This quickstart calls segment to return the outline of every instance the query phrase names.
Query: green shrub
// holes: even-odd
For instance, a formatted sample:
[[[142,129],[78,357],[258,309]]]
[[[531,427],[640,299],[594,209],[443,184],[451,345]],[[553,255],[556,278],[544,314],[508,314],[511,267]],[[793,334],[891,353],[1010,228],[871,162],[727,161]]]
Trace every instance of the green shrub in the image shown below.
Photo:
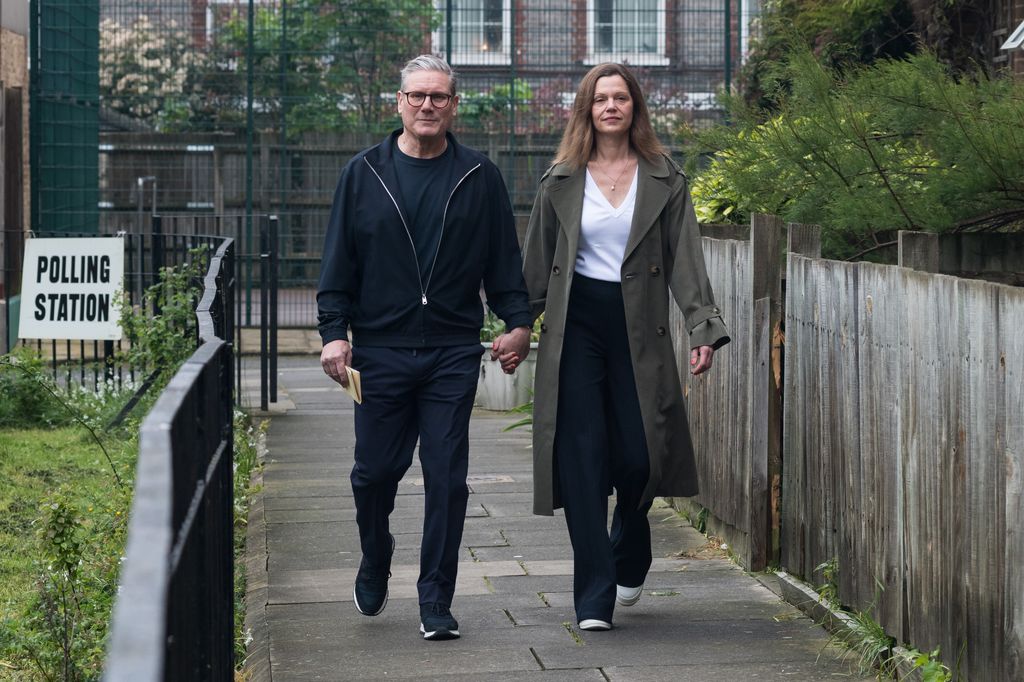
[[[952,77],[933,55],[924,54],[904,60],[882,60],[871,67],[839,72],[821,65],[809,51],[791,51],[776,77],[771,111],[744,106],[733,99],[733,124],[699,132],[686,130],[696,211],[710,217],[745,222],[753,211],[776,214],[787,221],[822,224],[823,255],[835,258],[857,258],[894,245],[897,229],[929,231],[1019,229],[1024,221],[1024,138],[1020,124],[1024,117],[1024,84],[1006,78]],[[710,166],[699,172],[696,159],[711,154]]]

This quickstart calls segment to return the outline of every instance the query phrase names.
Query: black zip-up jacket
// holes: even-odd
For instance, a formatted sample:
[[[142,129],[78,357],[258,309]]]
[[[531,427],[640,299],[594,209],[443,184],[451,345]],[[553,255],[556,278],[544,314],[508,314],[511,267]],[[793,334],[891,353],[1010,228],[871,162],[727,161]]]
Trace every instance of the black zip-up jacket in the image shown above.
[[[497,167],[482,154],[457,143],[453,135],[446,135],[454,155],[454,167],[437,248],[431,263],[418,263],[408,219],[399,207],[394,152],[400,129],[377,145],[357,154],[343,169],[337,188],[327,229],[317,297],[319,329],[324,344],[347,337],[349,328],[355,345],[398,347],[435,347],[478,343],[483,314],[479,291],[483,283],[488,306],[511,328],[532,324],[509,196]]]

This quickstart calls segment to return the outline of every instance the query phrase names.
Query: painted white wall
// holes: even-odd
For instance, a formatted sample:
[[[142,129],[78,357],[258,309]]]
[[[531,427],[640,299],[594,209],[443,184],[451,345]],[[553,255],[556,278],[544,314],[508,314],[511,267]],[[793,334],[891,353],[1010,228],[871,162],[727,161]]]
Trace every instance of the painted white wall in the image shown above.
[[[29,32],[29,0],[2,0],[0,3],[0,26],[15,33],[22,35],[27,36]]]

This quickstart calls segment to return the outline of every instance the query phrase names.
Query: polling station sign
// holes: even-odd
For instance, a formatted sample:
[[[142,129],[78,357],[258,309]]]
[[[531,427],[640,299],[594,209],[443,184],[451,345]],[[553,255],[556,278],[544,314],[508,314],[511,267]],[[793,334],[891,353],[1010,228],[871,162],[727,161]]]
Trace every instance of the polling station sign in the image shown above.
[[[19,337],[31,339],[81,339],[118,340],[122,335],[119,320],[119,306],[124,270],[124,245],[121,237],[95,237],[91,238],[34,238],[26,241],[23,271],[21,311],[19,321]]]

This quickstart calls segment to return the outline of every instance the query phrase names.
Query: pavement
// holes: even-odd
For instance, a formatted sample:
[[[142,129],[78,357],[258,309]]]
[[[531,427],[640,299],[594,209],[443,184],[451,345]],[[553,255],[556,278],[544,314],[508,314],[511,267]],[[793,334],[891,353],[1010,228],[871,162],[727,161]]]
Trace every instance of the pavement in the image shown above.
[[[616,609],[613,631],[580,632],[573,613],[571,550],[562,515],[542,517],[531,515],[531,458],[529,429],[503,430],[516,416],[476,410],[471,423],[470,494],[453,613],[460,622],[461,640],[426,642],[420,637],[416,587],[423,501],[421,472],[416,462],[401,483],[391,524],[396,543],[388,607],[377,617],[360,616],[351,601],[352,586],[360,556],[349,477],[354,445],[351,399],[323,375],[315,354],[279,358],[279,401],[271,410],[261,490],[250,513],[246,554],[248,656],[244,670],[245,679],[275,682],[414,679],[423,680],[693,681],[865,679],[851,671],[853,656],[830,642],[826,632],[779,596],[775,576],[747,574],[660,499],[650,511],[655,560],[638,605]],[[245,386],[258,392],[258,373],[245,372]]]

